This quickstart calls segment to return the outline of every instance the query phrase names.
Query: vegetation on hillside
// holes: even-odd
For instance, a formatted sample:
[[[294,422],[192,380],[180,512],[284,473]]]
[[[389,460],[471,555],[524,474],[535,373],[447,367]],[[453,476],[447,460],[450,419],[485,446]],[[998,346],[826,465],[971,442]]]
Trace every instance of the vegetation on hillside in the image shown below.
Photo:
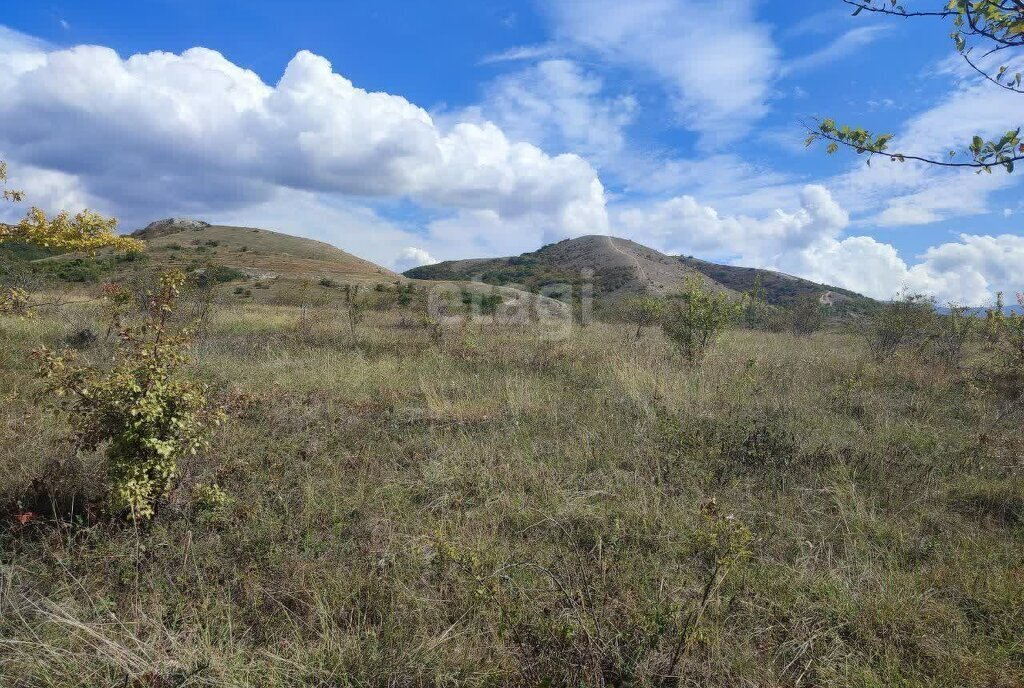
[[[610,244],[598,242],[596,247],[580,247],[579,252],[565,251],[567,245],[595,239],[595,236],[576,240],[566,240],[517,257],[444,262],[412,269],[404,274],[410,278],[424,280],[475,280],[490,285],[518,285],[532,292],[541,293],[558,298],[566,298],[559,288],[577,294],[585,287],[593,289],[599,306],[614,311],[620,308],[605,301],[634,296],[636,292],[619,293],[626,285],[632,285],[643,294],[658,296],[641,282],[638,268],[631,264],[605,265],[600,269],[584,273],[578,265],[601,263],[610,258],[620,258]],[[757,290],[759,300],[771,306],[791,309],[804,297],[820,298],[827,294],[831,296],[831,313],[838,317],[868,313],[878,306],[878,302],[851,291],[819,284],[768,270],[721,265],[689,257],[667,257],[633,243],[640,252],[659,256],[662,260],[678,266],[678,284],[676,288],[667,288],[665,296],[680,291],[685,285],[687,275],[699,274],[707,278],[707,284],[722,290],[742,294]],[[584,253],[584,260],[580,261],[578,253]]]
[[[878,307],[877,301],[846,289],[820,284],[774,271],[717,264],[690,257],[681,257],[679,261],[739,293],[757,292],[761,301],[768,304],[785,308],[792,308],[808,297],[819,298],[826,294],[832,295],[832,308],[834,313],[846,315],[870,313]]]

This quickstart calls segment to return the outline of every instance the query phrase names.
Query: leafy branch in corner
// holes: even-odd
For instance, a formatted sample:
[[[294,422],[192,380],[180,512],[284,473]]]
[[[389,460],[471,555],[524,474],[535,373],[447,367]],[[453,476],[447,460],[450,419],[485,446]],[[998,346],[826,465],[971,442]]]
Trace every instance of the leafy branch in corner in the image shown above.
[[[888,151],[893,134],[876,135],[863,128],[852,128],[847,125],[838,126],[833,119],[823,119],[814,126],[804,123],[808,133],[805,145],[809,147],[819,141],[827,141],[826,153],[835,154],[842,147],[853,149],[859,154],[864,154],[873,155],[885,155],[895,162],[917,161],[943,167],[976,169],[978,173],[984,172],[991,173],[993,167],[1004,167],[1009,174],[1015,170],[1015,163],[1024,160],[1024,145],[1021,141],[1021,129],[1008,131],[999,139],[985,140],[976,134],[967,150],[971,160],[964,162],[955,161],[958,152],[951,150],[946,160]]]
[[[841,0],[845,4],[854,8],[853,17],[865,12],[904,18],[919,18],[924,17],[952,19],[951,37],[957,52],[970,68],[992,84],[1009,92],[1024,94],[1024,75],[1010,62],[992,68],[982,62],[992,56],[1024,47],[1024,0],[949,0],[934,10],[910,11],[896,0]],[[901,162],[912,160],[936,166],[954,168],[973,168],[980,172],[991,173],[994,167],[1003,167],[1009,174],[1014,171],[1015,163],[1024,159],[1024,146],[1020,139],[1020,126],[997,139],[988,139],[976,134],[964,151],[969,157],[968,161],[954,160],[959,153],[951,150],[945,159],[888,151],[893,134],[876,135],[863,128],[838,127],[832,119],[824,119],[815,126],[804,125],[808,131],[807,146],[819,141],[827,141],[826,152],[832,154],[845,147],[870,156],[877,154],[889,156],[891,160]],[[976,51],[984,51],[980,57],[974,57]]]

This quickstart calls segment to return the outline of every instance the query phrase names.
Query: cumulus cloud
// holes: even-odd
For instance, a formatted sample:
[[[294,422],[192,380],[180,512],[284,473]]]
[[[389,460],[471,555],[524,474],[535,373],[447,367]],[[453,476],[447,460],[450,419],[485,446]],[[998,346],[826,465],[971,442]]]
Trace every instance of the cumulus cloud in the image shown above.
[[[440,262],[433,258],[425,249],[414,247],[406,247],[400,254],[395,264],[396,270],[403,272],[412,268],[434,264]]]
[[[849,225],[849,216],[823,185],[806,185],[801,194],[800,207],[792,211],[776,210],[763,218],[725,215],[687,195],[650,206],[618,209],[613,218],[626,235],[669,252],[712,257],[736,264],[774,269],[823,283],[844,287],[876,298],[889,299],[903,289],[925,292],[945,301],[976,305],[990,302],[997,291],[1013,292],[1024,287],[1020,266],[1024,264],[1024,237],[1012,235],[986,236],[962,234],[959,240],[928,249],[909,265],[893,246],[866,236],[842,236]]]
[[[616,0],[547,0],[545,5],[554,21],[560,39],[590,51],[607,60],[635,67],[645,75],[653,75],[669,88],[682,123],[701,134],[704,145],[717,145],[744,136],[747,128],[766,112],[770,86],[777,73],[779,58],[769,27],[756,21],[756,3],[751,0],[716,2],[708,0],[636,0],[626,3]]]
[[[509,221],[538,212],[567,234],[606,229],[603,187],[591,165],[575,154],[551,156],[532,144],[515,142],[491,122],[457,123],[442,131],[427,112],[397,95],[367,92],[333,71],[329,61],[306,51],[296,54],[275,86],[210,50],[196,47],[179,55],[157,52],[122,58],[110,49],[92,46],[50,51],[21,47],[0,53],[0,145],[13,162],[74,176],[86,194],[110,212],[140,218],[169,212],[195,214],[250,207],[273,199],[281,188],[358,197],[407,198],[442,211],[483,210]]]
[[[801,207],[790,212],[778,209],[765,218],[722,215],[713,207],[703,205],[691,196],[678,197],[647,207],[626,208],[616,214],[616,222],[633,237],[642,236],[671,252],[722,258],[740,258],[762,264],[773,261],[778,255],[804,247],[822,239],[836,237],[849,224],[848,214],[834,200],[828,190],[818,185],[808,185],[801,191]]]

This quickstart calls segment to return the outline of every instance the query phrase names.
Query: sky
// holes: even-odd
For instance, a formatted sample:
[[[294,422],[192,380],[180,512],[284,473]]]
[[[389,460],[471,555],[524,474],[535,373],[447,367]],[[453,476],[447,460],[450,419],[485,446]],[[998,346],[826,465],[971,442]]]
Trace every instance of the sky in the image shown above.
[[[927,156],[962,148],[975,132],[994,137],[1023,123],[1024,98],[985,83],[958,60],[943,20],[853,16],[839,0],[630,0],[433,0],[309,0],[287,3],[265,0],[36,0],[10,3],[0,20],[0,158],[9,162],[13,186],[29,193],[28,202],[48,210],[90,208],[119,218],[126,232],[169,215],[266,228],[317,238],[396,270],[448,259],[519,254],[564,238],[598,233],[626,237],[665,252],[778,270],[887,299],[905,289],[932,294],[941,301],[977,305],[1024,288],[1024,172],[983,174],[898,163],[803,147],[804,124],[822,116],[896,135],[890,147]],[[928,9],[942,0],[907,1],[908,9]],[[0,212],[12,220],[25,210],[8,206]]]

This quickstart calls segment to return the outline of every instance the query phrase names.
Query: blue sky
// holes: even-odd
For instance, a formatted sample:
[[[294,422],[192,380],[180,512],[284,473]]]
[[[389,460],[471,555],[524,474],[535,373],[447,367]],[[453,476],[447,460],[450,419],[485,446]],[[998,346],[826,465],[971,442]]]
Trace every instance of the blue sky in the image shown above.
[[[904,287],[928,291],[945,300],[981,302],[1000,290],[1024,290],[1024,212],[1018,175],[974,175],[856,158],[803,149],[800,122],[821,115],[894,133],[904,151],[931,153],[959,147],[975,130],[993,135],[1020,124],[1024,99],[981,84],[957,62],[942,21],[853,17],[839,0],[786,3],[696,0],[559,0],[476,2],[181,0],[62,2],[39,0],[6,8],[0,37],[0,151],[33,201],[50,209],[89,206],[120,217],[128,230],[160,216],[179,215],[276,228],[326,240],[396,269],[431,260],[519,253],[560,238],[598,232],[625,236],[666,251],[777,269],[885,297]]]

